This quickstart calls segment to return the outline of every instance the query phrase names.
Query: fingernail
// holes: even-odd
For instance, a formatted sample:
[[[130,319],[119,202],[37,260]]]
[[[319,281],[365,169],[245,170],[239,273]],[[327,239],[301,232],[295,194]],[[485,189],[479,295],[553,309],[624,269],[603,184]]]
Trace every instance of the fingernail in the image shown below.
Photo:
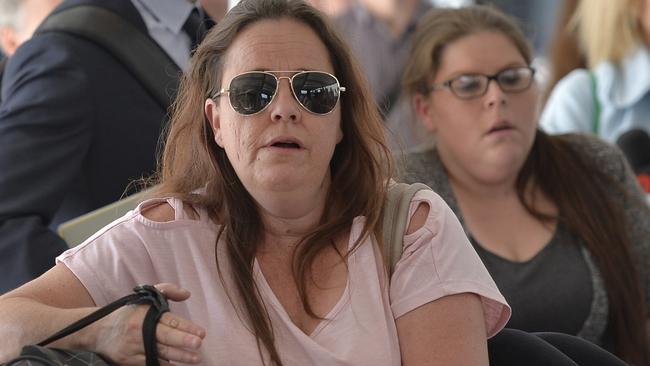
[[[196,348],[198,348],[200,345],[202,341],[201,338],[197,337],[194,337],[192,341],[192,346]]]

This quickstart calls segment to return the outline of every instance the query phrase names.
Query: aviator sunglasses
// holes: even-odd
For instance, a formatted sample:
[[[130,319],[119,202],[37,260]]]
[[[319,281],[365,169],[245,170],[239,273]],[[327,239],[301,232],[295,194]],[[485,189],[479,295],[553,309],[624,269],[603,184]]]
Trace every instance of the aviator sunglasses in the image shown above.
[[[324,115],[333,111],[339,100],[341,92],[345,91],[345,87],[341,87],[335,76],[321,71],[249,71],[236,76],[231,80],[227,89],[222,89],[214,95],[214,99],[228,92],[231,108],[242,115],[252,115],[260,112],[266,108],[272,101],[277,92],[280,79],[289,79],[293,96],[304,109],[314,114]],[[290,77],[286,76],[278,77],[273,73],[296,73]]]

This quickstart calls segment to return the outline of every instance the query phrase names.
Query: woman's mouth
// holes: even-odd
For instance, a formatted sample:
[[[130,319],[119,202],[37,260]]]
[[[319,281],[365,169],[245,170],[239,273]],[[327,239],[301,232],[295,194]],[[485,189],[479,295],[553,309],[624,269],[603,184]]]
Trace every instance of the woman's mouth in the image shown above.
[[[300,149],[300,145],[298,143],[292,142],[276,142],[270,145],[272,147],[290,149]]]

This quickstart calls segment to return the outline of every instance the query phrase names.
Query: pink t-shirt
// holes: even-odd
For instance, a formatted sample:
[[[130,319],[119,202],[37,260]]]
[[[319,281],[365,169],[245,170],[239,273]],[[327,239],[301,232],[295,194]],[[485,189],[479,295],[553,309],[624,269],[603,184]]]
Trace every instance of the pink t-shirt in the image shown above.
[[[306,334],[293,324],[266,282],[258,265],[254,262],[254,274],[273,326],[279,353],[285,365],[401,365],[401,360],[395,319],[420,306],[445,296],[465,292],[475,293],[481,297],[488,336],[492,336],[504,326],[510,315],[509,307],[466,237],[456,217],[439,196],[431,191],[420,191],[411,202],[409,218],[421,202],[429,203],[430,209],[425,225],[415,232],[404,237],[404,250],[387,287],[384,279],[382,258],[373,237],[365,240],[349,258],[349,281],[340,300],[311,334]],[[240,319],[236,309],[243,309],[236,298],[232,304],[220,280],[215,261],[215,243],[218,226],[209,220],[205,211],[200,211],[199,219],[190,219],[185,214],[181,202],[176,198],[149,200],[101,230],[82,244],[63,253],[57,260],[65,264],[84,285],[99,307],[129,293],[137,284],[175,283],[191,291],[192,296],[185,302],[170,302],[171,311],[204,327],[208,331],[201,350],[204,365],[261,365],[254,336]],[[166,201],[175,209],[175,220],[163,223],[151,221],[140,214],[142,208]],[[365,217],[356,217],[351,228],[350,244],[359,237]],[[219,245],[217,251],[220,259],[221,273],[230,274],[224,245]],[[223,281],[231,294],[237,294],[232,280],[226,276]]]

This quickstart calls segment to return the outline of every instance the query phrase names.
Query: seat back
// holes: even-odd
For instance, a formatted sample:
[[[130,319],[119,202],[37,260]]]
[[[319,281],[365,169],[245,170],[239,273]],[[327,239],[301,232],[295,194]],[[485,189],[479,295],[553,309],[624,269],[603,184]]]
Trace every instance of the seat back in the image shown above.
[[[57,232],[65,241],[69,247],[73,247],[81,243],[105,226],[117,219],[136,207],[142,201],[147,198],[153,188],[151,188],[132,195],[120,200],[87,213],[83,215],[65,222],[59,226]]]

